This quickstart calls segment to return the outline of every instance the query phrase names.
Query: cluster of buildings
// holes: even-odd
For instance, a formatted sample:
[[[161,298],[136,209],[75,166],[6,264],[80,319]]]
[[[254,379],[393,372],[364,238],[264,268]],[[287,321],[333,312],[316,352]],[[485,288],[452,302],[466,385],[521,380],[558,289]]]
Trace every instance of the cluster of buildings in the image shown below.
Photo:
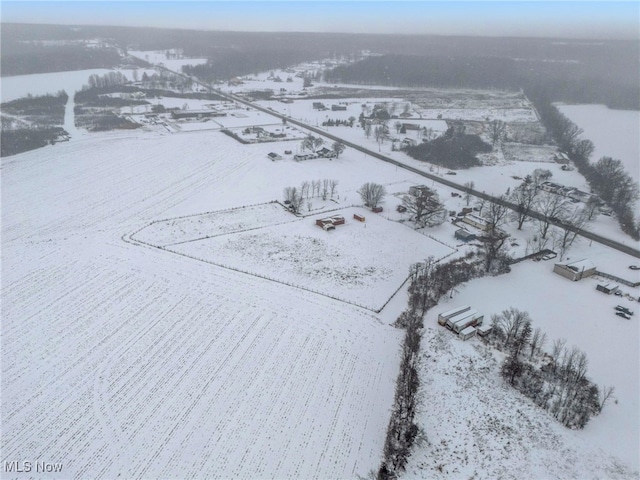
[[[540,190],[555,194],[564,196],[576,202],[586,202],[593,198],[598,199],[598,197],[590,193],[582,191],[576,188],[564,186],[550,181],[545,181],[538,187]]]
[[[307,154],[298,154],[294,155],[294,161],[302,161],[311,159],[322,158],[336,158],[337,156],[336,152],[325,147],[315,152]]]
[[[483,325],[484,315],[476,310],[467,305],[459,306],[438,315],[438,324],[445,327],[457,334],[461,339],[466,340],[476,335],[485,336],[491,331],[492,327],[489,325]]]

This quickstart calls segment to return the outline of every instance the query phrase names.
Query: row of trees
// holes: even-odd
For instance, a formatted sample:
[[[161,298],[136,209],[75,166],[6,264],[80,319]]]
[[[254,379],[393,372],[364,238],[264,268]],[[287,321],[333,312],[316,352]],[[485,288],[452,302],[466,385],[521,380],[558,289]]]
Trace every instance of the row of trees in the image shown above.
[[[492,330],[487,340],[496,348],[509,353],[501,366],[501,375],[511,385],[530,398],[539,406],[547,410],[558,420],[570,428],[584,428],[591,417],[600,413],[614,391],[613,387],[604,387],[600,389],[587,378],[588,359],[585,353],[575,347],[567,348],[565,339],[558,339],[553,343],[551,356],[543,351],[548,336],[538,328],[532,330],[532,321],[528,313],[511,307],[492,317]]]
[[[438,264],[432,256],[424,261],[413,265],[410,270],[408,308],[396,319],[395,326],[406,330],[402,351],[400,370],[397,381],[393,408],[386,436],[384,451],[384,459],[378,471],[377,478],[383,480],[394,478],[404,470],[413,445],[423,436],[415,420],[415,415],[421,404],[419,392],[419,356],[424,314],[437,303],[440,297],[449,293],[459,284],[484,275],[482,260],[477,254],[469,253],[468,255],[444,264]]]
[[[299,213],[304,202],[306,201],[309,212],[312,207],[311,198],[321,198],[326,201],[328,197],[333,198],[337,191],[338,180],[332,179],[318,179],[320,180],[303,181],[299,187],[286,187],[283,193],[285,202],[294,213]]]
[[[528,93],[530,98],[535,105],[545,126],[551,133],[561,149],[565,151],[577,167],[579,172],[586,178],[594,192],[615,211],[622,230],[636,240],[640,239],[640,220],[635,218],[635,203],[640,194],[640,189],[638,185],[628,173],[620,160],[609,157],[603,157],[594,163],[590,163],[590,158],[594,151],[594,145],[590,140],[581,138],[583,131],[557,109],[543,90],[535,90]]]

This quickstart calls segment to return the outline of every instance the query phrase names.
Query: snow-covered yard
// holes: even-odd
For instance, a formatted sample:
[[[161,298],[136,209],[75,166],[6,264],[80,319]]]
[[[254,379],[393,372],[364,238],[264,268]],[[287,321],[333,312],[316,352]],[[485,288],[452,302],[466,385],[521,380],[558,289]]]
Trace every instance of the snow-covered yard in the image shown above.
[[[374,310],[380,310],[407,278],[410,265],[431,256],[439,260],[456,253],[456,251],[396,222],[392,222],[361,208],[344,208],[302,219],[285,218],[283,208],[272,204],[156,223],[134,235],[132,239],[142,239],[150,245],[161,246],[168,251],[315,292]],[[329,215],[342,215],[347,222],[331,231],[325,231],[314,222]],[[366,218],[365,222],[353,220],[354,213]],[[281,213],[272,211],[280,207]]]
[[[596,283],[610,280],[591,277],[575,283],[552,272],[554,261],[527,261],[513,266],[510,274],[470,282],[458,288],[452,299],[446,299],[427,313],[423,352],[424,410],[418,422],[425,432],[430,444],[417,448],[406,477],[447,478],[471,477],[474,473],[480,478],[637,478],[640,413],[640,354],[638,350],[640,308],[638,302],[596,291]],[[534,329],[540,327],[548,336],[545,350],[550,351],[554,339],[565,338],[569,347],[575,346],[586,353],[589,361],[588,376],[598,386],[614,386],[616,401],[608,404],[600,415],[593,418],[583,431],[569,431],[501,380],[499,370],[503,356],[492,349],[489,355],[479,338],[463,342],[437,324],[437,315],[457,305],[470,305],[484,314],[487,324],[491,316],[511,307],[529,312]],[[637,274],[625,267],[630,257],[609,251],[603,247],[582,242],[572,253],[572,259],[590,258],[600,270],[622,275],[632,281],[640,280]],[[615,316],[614,306],[620,304],[636,312],[631,321]],[[623,291],[638,299],[638,288],[622,287]],[[568,466],[566,456],[574,459]]]

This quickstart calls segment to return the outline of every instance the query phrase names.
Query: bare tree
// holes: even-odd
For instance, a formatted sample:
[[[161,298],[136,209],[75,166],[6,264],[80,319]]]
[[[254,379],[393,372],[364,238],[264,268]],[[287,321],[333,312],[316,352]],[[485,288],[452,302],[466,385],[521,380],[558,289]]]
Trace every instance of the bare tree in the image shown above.
[[[543,333],[539,327],[534,330],[531,338],[530,345],[530,352],[529,359],[531,360],[535,354],[539,353],[542,349],[546,341],[546,333]]]
[[[309,193],[310,185],[309,181],[303,181],[300,188],[300,194],[303,198],[308,199],[309,197]]]
[[[402,127],[402,123],[398,121],[397,121],[395,122],[394,123],[394,128],[396,129],[396,133],[399,134]]]
[[[542,239],[546,238],[549,229],[552,222],[559,220],[561,216],[565,214],[569,204],[569,201],[563,196],[547,192],[542,192],[538,197],[536,204],[536,209],[543,217],[542,219],[538,219],[538,231]]]
[[[374,137],[376,141],[378,144],[382,144],[384,142],[385,134],[383,125],[377,125],[374,130]]]
[[[296,187],[286,187],[284,190],[285,203],[289,202],[288,203],[289,207],[294,213],[298,213],[303,201],[303,199],[300,193]]]
[[[600,390],[599,401],[598,409],[599,407],[599,412],[601,412],[609,399],[613,396],[615,390],[613,386],[607,387],[603,386]]]
[[[536,187],[530,183],[524,182],[513,190],[509,198],[512,203],[516,204],[517,208],[513,213],[518,225],[518,230],[521,230],[524,223],[529,216],[535,202],[536,196],[538,191]]]
[[[403,196],[402,201],[403,205],[411,215],[417,226],[433,226],[442,224],[445,221],[447,212],[436,191],[429,189],[427,190],[422,190],[418,196],[410,195]]]
[[[490,202],[485,214],[484,215],[490,226],[489,232],[493,237],[497,232],[498,228],[502,226],[505,222],[509,211],[507,207],[501,203],[495,202]],[[497,200],[505,201],[506,197],[502,194]]]
[[[366,138],[370,138],[372,131],[372,125],[370,121],[368,121],[365,123],[364,130]]]
[[[313,148],[314,152],[318,150],[324,143],[324,139],[321,137],[315,137],[313,140]]]
[[[596,196],[592,195],[585,204],[584,211],[587,217],[587,220],[590,221],[596,218],[599,213],[599,209],[601,202]]]
[[[473,181],[469,181],[464,184],[465,189],[464,194],[464,198],[466,202],[466,204],[468,207],[472,196],[472,195],[471,191],[474,189],[475,185]]]
[[[370,183],[368,182],[361,186],[359,190],[357,191],[360,195],[365,205],[371,208],[376,208],[383,199],[386,194],[386,190],[384,186],[374,183]]]
[[[552,349],[552,362],[553,372],[556,373],[557,367],[560,359],[564,352],[566,343],[566,339],[562,338],[558,338],[553,342]]]
[[[496,119],[490,122],[489,128],[490,136],[492,140],[492,146],[496,146],[494,145],[501,140],[504,135],[506,127],[505,122]]]
[[[312,180],[311,184],[312,188],[312,196],[319,196],[319,194],[321,182],[320,180]]]
[[[333,198],[336,191],[336,188],[340,181],[333,179],[329,181],[330,192],[331,198]]]
[[[303,140],[301,144],[301,147],[303,151],[310,150],[314,151],[312,150],[314,149],[315,137],[312,135],[307,135]]]
[[[333,150],[336,154],[336,158],[337,158],[342,154],[346,147],[344,143],[340,141],[337,141],[332,144],[332,148]]]
[[[578,230],[584,227],[587,222],[588,214],[582,209],[572,209],[574,210],[562,212],[561,217],[562,221],[559,228],[559,233],[556,238],[557,244],[556,246],[560,254],[560,260],[562,260],[566,252],[573,243],[578,234]]]
[[[329,190],[329,179],[323,179],[322,182],[322,199],[326,201],[327,197]]]

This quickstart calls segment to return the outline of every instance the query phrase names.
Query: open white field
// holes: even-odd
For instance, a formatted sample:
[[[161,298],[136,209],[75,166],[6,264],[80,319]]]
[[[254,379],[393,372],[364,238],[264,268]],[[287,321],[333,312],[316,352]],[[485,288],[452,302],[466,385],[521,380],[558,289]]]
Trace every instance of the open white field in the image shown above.
[[[140,131],[90,135],[71,142],[2,159],[2,461],[62,462],[62,478],[351,478],[376,468],[380,461],[397,372],[400,333],[363,310],[314,294],[122,240],[123,235],[158,219],[266,202],[279,197],[284,187],[309,179],[340,176],[346,193],[367,181],[399,181],[407,177],[384,164],[372,169],[363,158],[350,158],[316,163],[272,162],[266,158],[269,146],[245,146],[215,131],[190,135],[159,135]]]
[[[316,215],[292,222],[270,211],[277,206],[270,205],[230,211],[235,218],[245,214],[245,220],[232,219],[229,225],[237,225],[238,232],[219,233],[203,224],[215,222],[215,218],[223,216],[224,212],[189,218],[190,227],[183,226],[186,219],[152,224],[153,233],[142,230],[133,239],[143,238],[152,245],[163,245],[152,237],[156,231],[159,239],[185,239],[164,247],[168,251],[316,292],[373,310],[379,311],[407,278],[410,265],[431,256],[439,260],[455,253],[456,251],[396,222],[392,222],[361,208],[348,208],[332,211],[327,215],[343,215],[347,222],[328,232],[317,226],[314,221],[328,214]],[[367,218],[363,224],[352,218],[355,213]],[[185,231],[189,230],[194,237],[190,242]],[[202,238],[205,231],[209,238]]]
[[[446,329],[437,325],[435,312],[447,309],[452,304],[444,304],[429,314],[422,341],[421,374],[423,405],[417,421],[426,434],[426,443],[414,449],[402,479],[477,479],[482,480],[503,479],[507,480],[538,479],[544,480],[589,479],[629,480],[638,478],[638,471],[619,459],[611,445],[607,450],[592,442],[593,436],[587,431],[568,430],[503,381],[499,374],[503,355],[493,355],[476,338],[463,343]],[[614,404],[607,409],[620,407]]]

